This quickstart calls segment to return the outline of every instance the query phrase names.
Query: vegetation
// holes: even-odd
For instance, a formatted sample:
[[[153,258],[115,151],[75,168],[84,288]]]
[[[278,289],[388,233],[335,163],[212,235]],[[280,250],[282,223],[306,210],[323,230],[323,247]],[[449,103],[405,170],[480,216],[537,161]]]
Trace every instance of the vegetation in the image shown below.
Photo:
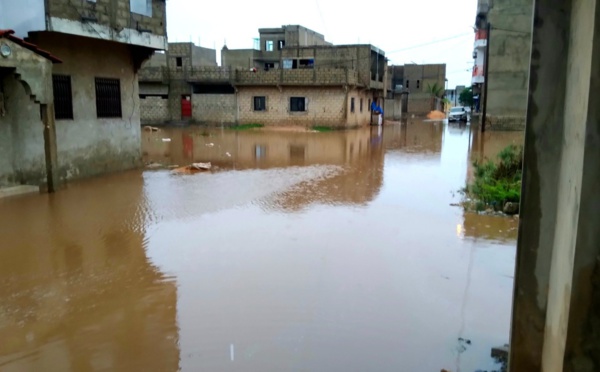
[[[318,132],[330,132],[336,130],[332,127],[328,126],[313,126],[312,129]]]
[[[444,96],[445,92],[444,86],[439,85],[437,82],[432,85],[431,84],[427,84],[426,92],[430,94],[431,96],[436,98],[440,98]]]
[[[246,124],[238,125],[230,127],[230,129],[237,130],[245,130],[264,127],[264,124],[254,123],[250,123],[252,124]]]
[[[470,107],[472,106],[474,102],[473,93],[472,87],[468,87],[461,92],[459,96],[459,102],[464,106]]]
[[[522,163],[522,148],[515,145],[510,145],[501,151],[497,156],[497,162],[489,160],[483,162],[477,161],[473,162],[474,170],[474,180],[463,191],[473,199],[475,209],[479,211],[489,208],[496,210],[502,210],[503,206],[508,202],[520,203]]]

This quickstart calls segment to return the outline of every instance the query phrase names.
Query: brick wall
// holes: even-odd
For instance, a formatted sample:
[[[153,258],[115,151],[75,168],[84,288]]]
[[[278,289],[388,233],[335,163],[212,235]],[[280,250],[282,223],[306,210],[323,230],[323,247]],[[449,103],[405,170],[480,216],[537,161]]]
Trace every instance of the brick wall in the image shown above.
[[[192,110],[193,120],[198,123],[221,124],[231,124],[235,123],[236,109],[236,99],[235,94],[194,94],[192,97]]]
[[[168,100],[160,97],[147,97],[140,100],[140,105],[141,121],[142,125],[149,124],[161,124],[167,122],[169,119],[169,111]]]
[[[412,93],[414,94],[409,94],[408,99],[407,112],[413,114],[426,114],[430,112],[432,103],[430,94],[425,93]]]
[[[269,87],[238,87],[239,124],[257,123],[268,125],[290,125],[313,126],[317,125],[332,126],[360,126],[369,124],[370,114],[368,108],[368,94],[357,90],[350,90],[347,98],[345,90],[341,88],[305,87],[285,87],[281,90]],[[308,99],[307,112],[290,112],[290,97],[304,97]],[[254,111],[252,99],[256,96],[266,96],[267,111]],[[355,97],[355,113],[350,112],[351,97]],[[360,112],[360,98],[363,98],[363,113]]]
[[[152,17],[135,14],[130,12],[130,0],[97,0],[93,2],[78,0],[48,0],[48,12],[50,16],[60,18],[77,21],[82,21],[82,17],[96,18],[98,24],[116,29],[121,29],[125,28],[150,30],[152,34],[166,36],[166,4],[164,0],[152,0]]]

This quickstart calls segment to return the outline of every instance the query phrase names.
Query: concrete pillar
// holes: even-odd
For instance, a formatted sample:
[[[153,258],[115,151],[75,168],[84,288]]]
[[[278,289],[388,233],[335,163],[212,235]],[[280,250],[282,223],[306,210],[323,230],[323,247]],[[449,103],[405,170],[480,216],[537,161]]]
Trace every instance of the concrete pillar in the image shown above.
[[[56,191],[59,185],[57,169],[58,168],[57,151],[56,134],[55,121],[54,104],[41,104],[40,106],[43,125],[45,157],[47,181],[47,191],[51,193]]]
[[[600,8],[597,0],[537,0],[535,4],[528,109],[526,130],[521,223],[518,241],[511,334],[510,371],[564,371],[583,372],[600,371],[600,186],[600,31]]]

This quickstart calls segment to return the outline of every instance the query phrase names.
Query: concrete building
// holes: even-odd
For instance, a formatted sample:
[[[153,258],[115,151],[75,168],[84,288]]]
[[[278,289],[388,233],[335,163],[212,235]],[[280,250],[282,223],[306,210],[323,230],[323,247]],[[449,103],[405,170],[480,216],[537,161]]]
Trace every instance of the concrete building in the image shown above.
[[[5,159],[0,166],[0,185],[23,184],[42,184],[52,176],[47,185],[52,188],[61,180],[88,176],[135,167],[141,163],[139,101],[137,73],[143,61],[149,58],[154,51],[166,48],[166,28],[165,3],[161,0],[101,0],[74,3],[68,0],[24,1],[0,0],[0,28],[11,28],[16,31],[15,35],[57,56],[62,62],[48,69],[47,64],[38,64],[38,71],[17,57],[22,53],[7,53],[0,58],[6,66],[0,73],[5,116],[0,117],[0,141],[11,144],[0,147],[1,158]],[[44,93],[35,92],[41,86]],[[40,119],[40,107],[45,111]],[[11,43],[4,38],[3,44]]]
[[[230,50],[226,46],[222,49],[221,56],[221,66],[225,67],[242,68],[246,68],[268,69],[280,67],[280,52],[286,47],[291,48],[311,46],[333,45],[330,43],[326,42],[324,36],[316,32],[299,25],[288,25],[277,28],[263,28],[259,29],[259,37],[256,41],[254,49],[242,49]]]
[[[389,73],[391,76],[391,92],[394,97],[402,96],[402,112],[417,115],[424,115],[435,109],[439,110],[443,109],[442,98],[445,92],[446,72],[446,64],[426,64],[422,65],[414,64],[410,64],[402,66],[389,66]],[[432,90],[439,91],[437,98],[432,95]]]
[[[486,113],[486,128],[498,130],[522,130],[525,126],[528,87],[529,65],[531,50],[531,36],[533,0],[509,0],[501,1],[479,0],[476,21],[474,52],[475,65],[473,71],[472,84],[474,88],[474,94],[481,96],[481,111],[483,111],[483,102],[487,102]],[[487,64],[487,83],[485,79],[485,53],[489,46],[489,60]],[[486,93],[485,84],[487,84],[487,100],[481,93]]]
[[[211,58],[197,59],[193,55],[198,48],[190,44],[171,44],[167,55],[154,57],[140,72],[140,87],[144,124],[159,124],[167,122],[187,122],[228,125],[233,124],[259,123],[264,125],[345,126],[352,127],[366,125],[377,119],[372,117],[371,104],[384,105],[387,65],[384,52],[370,45],[331,45],[325,42],[323,36],[300,26],[285,26],[280,29],[261,29],[261,44],[269,47],[249,57],[253,63],[247,64],[236,55],[245,51],[226,51],[224,61],[229,61],[223,66],[215,68],[214,51],[204,53]],[[281,48],[270,51],[272,44]]]

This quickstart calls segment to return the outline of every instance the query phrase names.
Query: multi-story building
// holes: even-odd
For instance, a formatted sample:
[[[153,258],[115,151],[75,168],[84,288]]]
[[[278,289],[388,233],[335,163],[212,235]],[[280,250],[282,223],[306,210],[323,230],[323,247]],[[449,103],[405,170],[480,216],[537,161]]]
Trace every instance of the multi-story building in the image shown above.
[[[6,63],[12,61],[12,68],[0,69],[0,77],[5,115],[0,117],[0,156],[10,160],[0,167],[0,184],[42,183],[50,171],[56,180],[88,176],[135,167],[141,163],[139,94],[137,74],[143,62],[156,51],[167,48],[165,0],[92,0],[82,1],[60,0],[0,0],[0,29],[14,29],[15,36],[48,52],[63,62],[38,71],[8,53],[2,57]],[[49,93],[36,98],[32,91],[38,86],[49,87]],[[46,116],[52,116],[51,120],[45,120],[43,127],[39,106],[47,107]],[[41,130],[44,126],[49,129],[46,134]]]
[[[446,64],[408,64],[401,66],[389,66],[389,72],[391,79],[392,91],[394,96],[402,95],[403,99],[402,108],[404,112],[417,115],[421,115],[426,114],[435,109],[441,109],[443,105],[441,99],[445,93],[446,71]]]
[[[300,26],[285,26],[280,29],[261,29],[261,44],[265,50],[249,52],[245,50],[222,50],[222,67],[216,67],[191,60],[190,64],[173,62],[177,49],[172,44],[162,66],[155,66],[153,61],[142,70],[140,78],[142,86],[149,84],[162,85],[162,91],[153,97],[143,96],[146,101],[149,97],[153,102],[148,104],[142,103],[142,107],[148,107],[147,123],[159,123],[167,121],[187,121],[201,123],[234,124],[257,123],[268,125],[293,125],[360,126],[368,124],[374,119],[371,110],[372,103],[383,106],[387,68],[387,60],[383,51],[371,45],[332,45],[326,42],[322,35]],[[168,109],[150,113],[151,107],[157,107],[158,95],[162,96],[161,107],[166,104],[164,98],[168,97]],[[168,86],[168,93],[164,94],[164,88]]]
[[[475,61],[472,80],[474,95],[481,97],[479,104],[483,112],[483,103],[487,103],[486,112],[486,128],[499,130],[514,129],[524,129],[525,125],[529,77],[529,65],[531,50],[531,36],[533,4],[533,0],[511,0],[501,1],[479,0],[475,26],[476,30],[473,56]],[[487,47],[489,50],[489,61],[485,60]],[[487,82],[485,75],[487,63]],[[487,91],[487,98],[483,97]]]

